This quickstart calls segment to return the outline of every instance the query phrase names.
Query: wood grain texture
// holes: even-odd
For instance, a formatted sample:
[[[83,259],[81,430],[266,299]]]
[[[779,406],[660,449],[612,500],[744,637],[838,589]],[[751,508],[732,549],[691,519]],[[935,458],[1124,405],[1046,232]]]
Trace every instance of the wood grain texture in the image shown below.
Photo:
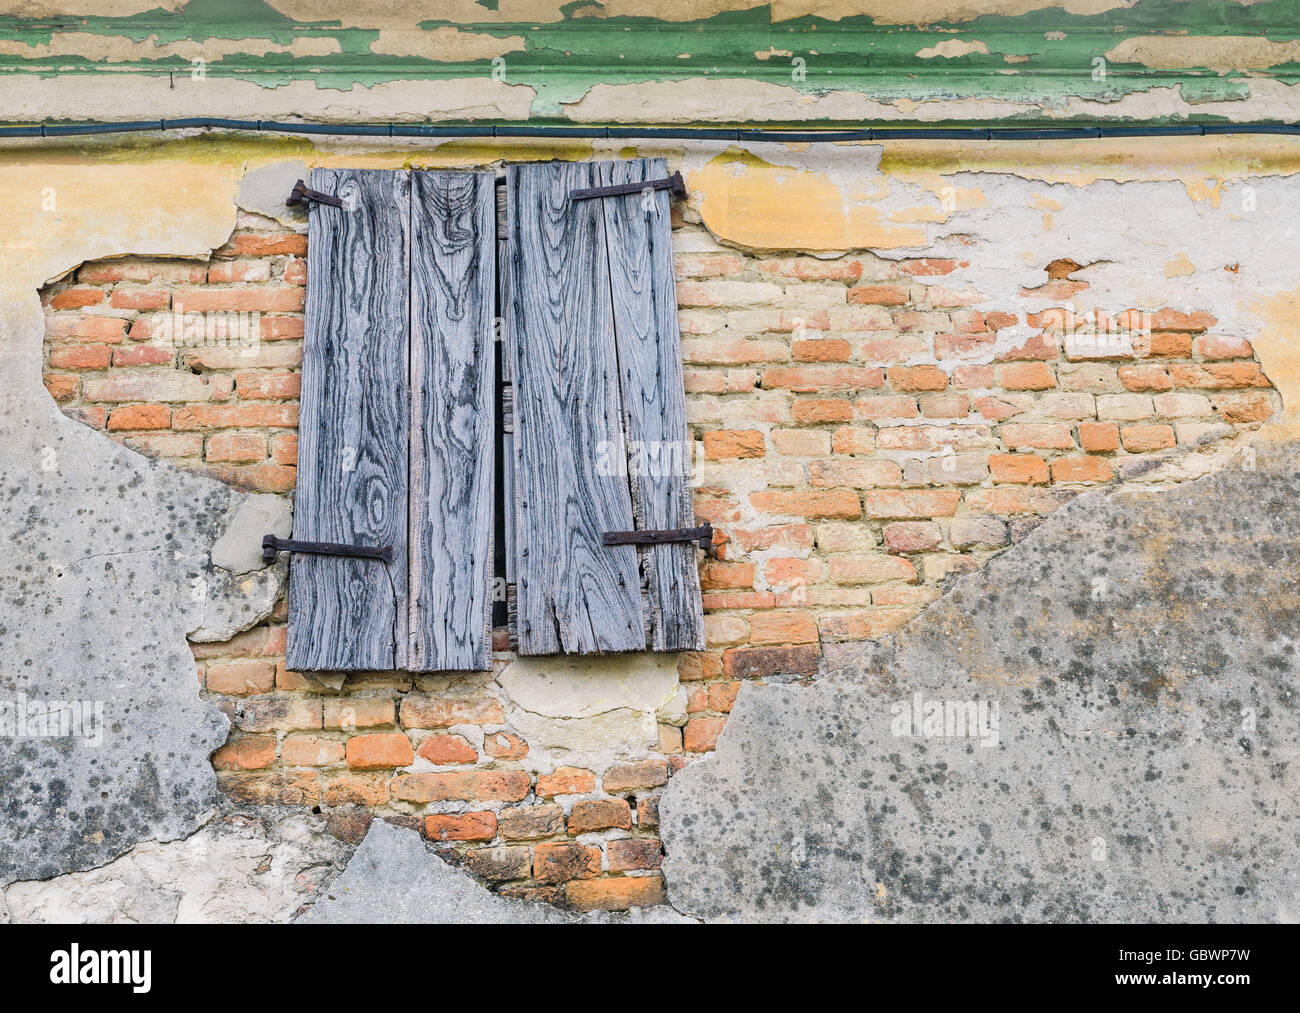
[[[669,192],[647,190],[642,193],[598,198],[604,215],[622,406],[628,450],[628,477],[637,529],[668,529],[688,527],[694,523],[693,498],[689,478],[693,445],[687,428],[671,237]],[[646,590],[650,647],[656,651],[701,650],[705,647],[696,544],[689,542],[646,546],[639,549]],[[598,162],[599,186],[644,182],[669,175],[664,159]]]
[[[415,671],[491,669],[491,594],[493,574],[495,359],[493,332],[495,297],[496,199],[492,173],[415,171],[411,180],[411,250],[410,263],[412,404],[410,438],[410,593],[408,669]]]
[[[646,644],[637,551],[631,546],[603,547],[602,532],[632,528],[634,520],[626,475],[606,467],[624,441],[602,210],[598,201],[569,202],[570,190],[599,184],[594,163],[551,163],[507,168],[509,271],[506,322],[513,354],[517,632],[520,652],[525,655],[643,650]]]
[[[369,170],[314,170],[309,187],[344,198],[347,208],[311,205],[294,538],[298,539],[393,546],[395,559],[391,565],[371,560],[296,554],[291,558],[287,663],[292,670],[382,670],[404,667],[406,650],[407,526],[409,403],[408,390],[408,267],[409,175],[404,172]]]

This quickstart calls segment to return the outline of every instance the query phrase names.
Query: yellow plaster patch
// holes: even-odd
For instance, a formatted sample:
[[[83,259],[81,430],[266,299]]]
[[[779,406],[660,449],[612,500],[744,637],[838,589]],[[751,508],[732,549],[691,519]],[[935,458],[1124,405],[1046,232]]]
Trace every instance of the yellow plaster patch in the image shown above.
[[[1258,70],[1300,60],[1300,40],[1275,41],[1259,36],[1172,36],[1142,36],[1125,39],[1106,53],[1104,58],[1113,63],[1138,63],[1153,69],[1180,70],[1191,67],[1203,67],[1223,73],[1235,70]]]
[[[1164,269],[1165,277],[1170,278],[1182,276],[1189,276],[1195,273],[1195,266],[1184,252],[1180,251],[1174,258],[1166,262]]]
[[[1060,202],[1050,198],[1045,197],[1037,193],[1033,193],[1027,205],[1030,209],[1045,211],[1056,211],[1060,210],[1064,207]]]
[[[371,52],[405,57],[411,56],[442,62],[489,59],[525,49],[524,39],[518,35],[500,38],[487,34],[464,31],[448,25],[428,31],[413,29],[381,29],[370,47]]]
[[[1283,398],[1283,412],[1260,431],[1263,438],[1277,440],[1300,440],[1300,286],[1251,301],[1246,307],[1264,323],[1252,340],[1256,356],[1264,373]]]
[[[824,174],[774,165],[748,153],[733,149],[688,174],[688,189],[699,196],[698,208],[705,224],[715,235],[753,249],[839,250],[857,248],[892,248],[922,245],[927,241],[923,229],[896,227],[882,221],[875,206],[848,201],[840,187]]]
[[[927,47],[917,51],[916,56],[922,59],[931,59],[937,57],[950,59],[975,53],[989,55],[990,51],[986,43],[979,40],[966,41],[957,39],[950,39],[933,46]]]

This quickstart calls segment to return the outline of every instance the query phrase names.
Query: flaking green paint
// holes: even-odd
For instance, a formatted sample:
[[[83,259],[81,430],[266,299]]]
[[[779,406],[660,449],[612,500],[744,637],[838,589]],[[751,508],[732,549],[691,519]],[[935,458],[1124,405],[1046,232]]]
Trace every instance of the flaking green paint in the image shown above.
[[[505,82],[532,86],[538,95],[532,111],[537,122],[562,119],[564,104],[578,100],[593,86],[700,78],[741,79],[791,86],[809,93],[858,92],[880,101],[983,98],[1030,104],[1043,112],[1023,117],[1024,122],[1042,121],[1075,97],[1111,103],[1135,92],[1178,86],[1188,103],[1247,99],[1252,75],[1292,83],[1300,80],[1300,64],[1240,69],[1226,75],[1202,66],[1163,70],[1130,63],[1109,63],[1104,80],[1094,80],[1094,59],[1130,37],[1176,32],[1194,37],[1253,36],[1279,41],[1300,38],[1300,0],[1270,0],[1247,6],[1225,0],[1189,3],[1172,0],[1139,0],[1136,6],[1096,15],[1071,15],[1058,7],[1017,16],[988,15],[969,21],[924,26],[878,24],[863,16],[833,22],[813,17],[775,23],[767,6],[687,22],[576,16],[594,6],[586,0],[566,7],[564,19],[551,23],[489,23],[468,25],[428,19],[418,26],[428,31],[445,26],[497,38],[522,36],[526,49],[505,56]],[[492,76],[492,60],[442,61],[369,52],[378,28],[343,28],[338,21],[294,22],[260,0],[192,0],[176,13],[153,11],[123,18],[0,19],[0,38],[47,44],[59,31],[81,31],[140,42],[155,36],[163,44],[188,39],[266,40],[286,47],[300,37],[336,39],[341,52],[327,56],[231,55],[207,62],[208,76],[251,80],[272,88],[295,80],[313,80],[319,88],[343,90],[387,82]],[[189,73],[190,61],[177,57],[107,64],[78,57],[25,58],[0,55],[0,73],[54,75],[130,70],[158,74]],[[990,53],[920,59],[917,51],[950,40],[983,42]],[[804,79],[792,75],[795,57],[804,60]],[[791,52],[792,56],[756,57],[772,50]]]

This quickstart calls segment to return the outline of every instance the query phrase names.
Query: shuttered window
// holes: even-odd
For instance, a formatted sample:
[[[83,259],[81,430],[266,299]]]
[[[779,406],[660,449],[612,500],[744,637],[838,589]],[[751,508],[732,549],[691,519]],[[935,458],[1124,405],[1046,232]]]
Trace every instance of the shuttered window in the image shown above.
[[[517,166],[508,169],[503,193],[507,224],[499,233],[492,173],[316,170],[309,187],[342,198],[344,208],[314,202],[309,213],[308,282],[294,540],[391,548],[391,560],[294,552],[291,557],[288,666],[301,670],[485,670],[491,668],[496,419],[501,415],[504,516],[500,517],[512,637],[522,654],[700,649],[703,641],[695,542],[604,545],[606,533],[687,527],[693,522],[687,433],[670,243],[669,195],[662,189],[574,200],[573,190],[643,182],[667,175],[662,160]],[[498,384],[496,335],[503,337]]]

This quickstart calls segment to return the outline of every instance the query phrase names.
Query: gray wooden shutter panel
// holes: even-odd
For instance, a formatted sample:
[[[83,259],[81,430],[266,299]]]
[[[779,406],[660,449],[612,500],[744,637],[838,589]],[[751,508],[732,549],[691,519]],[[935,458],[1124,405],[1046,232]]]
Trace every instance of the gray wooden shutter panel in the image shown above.
[[[494,349],[492,339],[495,232],[491,175],[435,172],[316,170],[309,186],[344,199],[346,210],[314,203],[309,220],[308,282],[294,538],[393,547],[394,563],[331,556],[292,554],[287,665],[309,671],[490,669],[491,631]]]
[[[667,176],[662,159],[626,162],[513,166],[507,170],[508,237],[506,326],[513,374],[516,636],[521,654],[700,649],[704,646],[695,545],[688,542],[643,547],[602,545],[604,531],[689,526],[693,513],[687,470],[691,445],[687,436],[670,242],[669,196],[662,192],[570,201],[571,190]],[[650,474],[635,473],[648,452],[658,462]]]
[[[294,539],[393,546],[395,562],[303,554],[291,556],[287,665],[298,670],[379,670],[403,667],[406,650],[407,521],[409,404],[407,359],[409,175],[383,170],[317,170],[312,173],[309,187],[344,199],[347,209],[313,203],[309,213],[308,278],[294,526]]]
[[[413,172],[411,272],[411,364],[412,386],[410,542],[411,546],[410,648],[408,666],[411,670],[487,670],[491,668],[491,593],[493,578],[495,346],[492,339],[495,297],[496,198],[493,173]]]

